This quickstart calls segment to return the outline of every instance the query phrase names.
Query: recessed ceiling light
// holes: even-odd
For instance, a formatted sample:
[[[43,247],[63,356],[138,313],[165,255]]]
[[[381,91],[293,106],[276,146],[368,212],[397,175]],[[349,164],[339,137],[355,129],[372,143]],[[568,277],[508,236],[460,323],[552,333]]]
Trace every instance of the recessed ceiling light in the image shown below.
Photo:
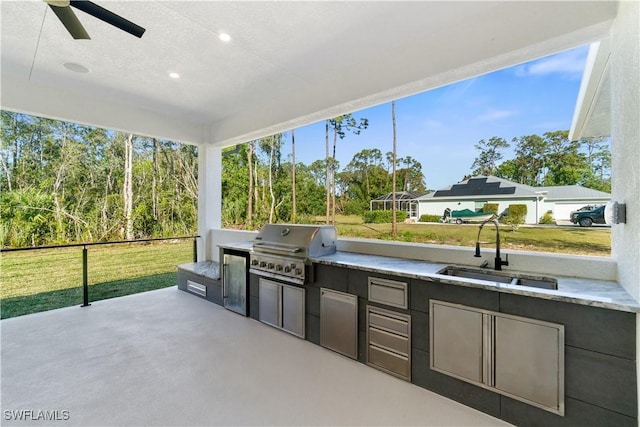
[[[69,62],[68,63],[64,63],[63,66],[67,69],[74,72],[81,73],[89,73],[90,70],[82,65],[77,63]]]
[[[174,72],[170,72],[169,74],[169,78],[170,77],[174,79],[178,79],[180,76],[178,73]]]
[[[224,42],[229,42],[231,40],[231,36],[229,34],[225,33],[220,33],[219,35],[219,39]]]

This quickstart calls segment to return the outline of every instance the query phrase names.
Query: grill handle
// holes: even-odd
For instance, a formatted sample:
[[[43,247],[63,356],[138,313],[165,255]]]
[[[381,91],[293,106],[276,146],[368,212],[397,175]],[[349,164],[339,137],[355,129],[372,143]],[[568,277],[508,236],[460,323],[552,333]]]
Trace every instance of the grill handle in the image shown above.
[[[272,244],[264,242],[258,242],[254,244],[254,248],[259,248],[260,251],[273,253],[278,254],[286,254],[288,255],[303,252],[302,248],[296,247],[287,247],[280,245]]]

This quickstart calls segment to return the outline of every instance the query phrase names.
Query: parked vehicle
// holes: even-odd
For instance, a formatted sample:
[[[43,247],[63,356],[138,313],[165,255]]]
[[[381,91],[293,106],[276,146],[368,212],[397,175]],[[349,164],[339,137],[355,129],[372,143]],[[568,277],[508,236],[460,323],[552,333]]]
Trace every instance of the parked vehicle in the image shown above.
[[[593,224],[605,224],[604,213],[605,205],[595,206],[597,205],[588,205],[583,207],[576,211],[571,212],[570,218],[572,223],[578,224],[582,227],[589,227]]]
[[[471,210],[467,209],[459,210],[453,210],[446,208],[442,218],[442,222],[449,223],[454,223],[459,224],[473,222],[481,222],[491,218],[495,216],[492,212],[475,212]]]

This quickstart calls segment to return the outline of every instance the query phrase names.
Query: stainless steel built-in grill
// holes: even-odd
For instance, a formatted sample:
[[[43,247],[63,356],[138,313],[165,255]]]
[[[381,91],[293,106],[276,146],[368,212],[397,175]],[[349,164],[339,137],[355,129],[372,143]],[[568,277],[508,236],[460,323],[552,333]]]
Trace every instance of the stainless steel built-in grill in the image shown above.
[[[250,261],[250,273],[298,284],[308,283],[312,277],[311,264],[309,258],[322,256],[336,252],[336,246],[337,232],[335,227],[330,226],[277,224],[269,224],[264,227],[255,238]]]

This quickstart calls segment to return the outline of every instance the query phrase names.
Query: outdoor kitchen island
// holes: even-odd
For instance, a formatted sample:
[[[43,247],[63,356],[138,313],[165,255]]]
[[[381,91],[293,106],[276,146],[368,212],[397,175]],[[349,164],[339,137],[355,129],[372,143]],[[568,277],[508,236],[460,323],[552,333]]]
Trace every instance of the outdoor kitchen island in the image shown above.
[[[636,313],[640,311],[640,305],[615,282],[557,276],[557,291],[463,279],[439,274],[447,264],[337,251],[333,254],[311,259],[313,276],[304,286],[304,339],[322,346],[322,292],[334,292],[357,300],[357,360],[401,378],[409,379],[412,383],[514,424],[554,426],[595,425],[628,426],[637,425],[636,356]],[[258,276],[250,275],[250,318],[260,320]],[[432,306],[445,315],[461,313],[463,317],[444,324],[444,330],[434,332],[441,340],[434,343],[432,318],[442,323]],[[441,364],[432,354],[442,342],[444,350],[453,350],[452,364]],[[221,249],[252,251],[247,242],[220,244]],[[531,347],[522,337],[541,337],[550,348]],[[538,381],[552,379],[539,386],[548,388],[531,391],[525,381]],[[515,360],[516,372],[503,368],[501,362]],[[461,356],[462,371],[455,371],[457,356]],[[465,368],[470,366],[479,370],[477,378]],[[403,375],[404,360],[409,363],[408,376]],[[503,332],[516,343],[510,346],[508,340],[500,337]],[[521,363],[536,363],[534,371]],[[465,340],[457,343],[456,334],[463,334]],[[374,353],[386,356],[372,362]],[[405,356],[401,347],[408,344],[410,348]],[[522,377],[511,378],[520,369]],[[535,375],[540,366],[546,370]],[[554,379],[553,370],[553,362],[557,371]],[[468,344],[476,342],[478,349]],[[471,329],[475,336],[467,336]],[[492,347],[487,349],[487,339]]]

